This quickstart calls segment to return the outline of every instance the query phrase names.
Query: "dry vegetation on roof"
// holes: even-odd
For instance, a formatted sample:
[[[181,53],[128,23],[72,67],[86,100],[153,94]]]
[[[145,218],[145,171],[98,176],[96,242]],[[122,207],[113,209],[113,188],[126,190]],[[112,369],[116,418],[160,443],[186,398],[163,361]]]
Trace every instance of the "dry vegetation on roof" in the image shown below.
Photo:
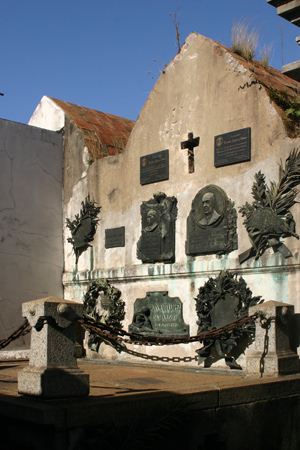
[[[249,31],[249,22],[241,20],[233,24],[231,32],[231,50],[246,60],[253,62],[247,66],[255,78],[254,83],[258,83],[266,89],[270,98],[284,113],[284,123],[291,137],[300,137],[300,93],[295,85],[293,86],[281,80],[281,84],[282,88],[272,85],[272,77],[274,77],[274,70],[269,65],[269,60],[272,46],[264,46],[260,51],[260,67],[267,71],[272,76],[268,81],[268,76],[262,77],[256,73],[257,63],[253,61],[259,45],[259,31],[254,27]]]
[[[269,46],[265,46],[261,49],[260,53],[260,57],[259,60],[263,68],[267,70],[269,67],[269,60],[272,47],[270,44]]]
[[[231,32],[231,50],[244,58],[249,61],[254,59],[258,45],[259,39],[259,34],[257,29],[253,28],[249,32],[249,23],[241,20],[233,24]]]

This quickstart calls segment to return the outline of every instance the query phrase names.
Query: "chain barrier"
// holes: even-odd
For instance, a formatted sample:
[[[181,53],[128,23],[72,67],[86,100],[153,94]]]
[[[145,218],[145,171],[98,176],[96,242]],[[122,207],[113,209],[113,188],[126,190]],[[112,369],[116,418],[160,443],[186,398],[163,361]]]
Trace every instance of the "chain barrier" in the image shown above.
[[[263,352],[260,359],[260,376],[262,379],[263,375],[265,366],[265,357],[267,356],[269,349],[269,329],[271,328],[272,322],[272,321],[276,320],[276,316],[269,317],[268,319],[260,315],[259,319],[260,325],[261,327],[265,329],[264,346]]]
[[[197,361],[199,358],[199,356],[191,357],[168,357],[164,356],[162,357],[155,355],[148,355],[124,348],[123,351],[133,356],[153,361],[170,362],[175,362],[173,363],[180,362],[186,362]]]
[[[119,328],[113,327],[103,323],[97,322],[89,316],[84,315],[84,318],[78,321],[84,328],[93,332],[100,336],[103,340],[113,341],[115,347],[118,352],[125,352],[133,356],[153,361],[172,362],[186,362],[197,361],[200,356],[190,357],[172,357],[149,355],[131,350],[126,347],[125,343],[136,345],[155,346],[186,344],[194,342],[201,342],[208,340],[219,338],[221,336],[230,334],[235,330],[253,322],[259,317],[261,318],[261,313],[256,313],[250,316],[245,316],[224,326],[195,336],[180,338],[176,338],[139,335],[135,333],[131,333]],[[13,341],[20,337],[25,335],[30,332],[31,328],[27,320],[13,333],[6,339],[0,340],[0,350],[6,347]]]
[[[84,319],[79,320],[83,327],[88,329],[102,337],[131,344],[151,346],[155,345],[156,346],[181,344],[185,344],[213,339],[217,338],[225,334],[229,334],[238,328],[240,328],[255,321],[260,314],[256,313],[250,316],[245,316],[222,327],[194,336],[181,338],[180,337],[174,338],[169,337],[145,336],[134,333],[126,332],[125,330],[107,325],[103,323],[97,322],[89,316],[84,315]],[[127,336],[129,338],[124,338],[123,336]]]
[[[198,360],[200,356],[190,357],[173,357],[150,355],[134,351],[127,348],[124,343],[127,343],[137,345],[157,346],[168,345],[185,344],[193,342],[199,342],[211,339],[215,339],[225,334],[229,334],[238,328],[240,328],[255,321],[260,315],[258,312],[250,316],[245,316],[231,323],[219,328],[197,335],[186,338],[168,338],[149,336],[144,336],[133,333],[126,332],[125,330],[107,325],[96,321],[89,316],[84,315],[84,318],[79,321],[85,329],[87,329],[95,333],[103,339],[109,342],[113,341],[115,349],[120,353],[125,352],[133,356],[145,359],[146,360],[166,362],[189,362]],[[128,338],[123,337],[128,335]]]
[[[30,332],[31,328],[27,319],[26,319],[24,323],[13,333],[6,339],[0,340],[0,350],[4,349],[7,346],[13,341],[17,339],[22,336],[24,336]]]

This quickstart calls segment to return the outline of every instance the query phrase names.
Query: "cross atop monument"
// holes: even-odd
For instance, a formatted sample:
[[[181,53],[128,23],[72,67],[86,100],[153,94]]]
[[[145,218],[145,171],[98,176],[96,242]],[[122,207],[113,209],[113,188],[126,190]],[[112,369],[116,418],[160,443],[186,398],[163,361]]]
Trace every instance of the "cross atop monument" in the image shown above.
[[[194,147],[200,146],[199,145],[200,137],[198,137],[194,138],[193,133],[194,132],[190,132],[189,134],[188,132],[188,140],[186,141],[181,142],[181,149],[188,149],[188,169],[189,173],[193,173],[194,171]]]

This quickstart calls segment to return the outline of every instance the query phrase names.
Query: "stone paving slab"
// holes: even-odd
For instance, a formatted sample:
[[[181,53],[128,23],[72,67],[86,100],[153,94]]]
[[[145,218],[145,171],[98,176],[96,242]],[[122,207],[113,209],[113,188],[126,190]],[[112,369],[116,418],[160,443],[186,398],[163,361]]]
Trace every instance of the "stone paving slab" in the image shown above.
[[[172,434],[167,438],[172,440],[172,450],[185,448],[191,450],[211,448],[215,440],[229,450],[238,450],[242,447],[246,450],[264,450],[269,447],[275,450],[285,450],[299,448],[298,426],[300,414],[300,374],[276,378],[248,378],[243,371],[215,371],[199,368],[189,368],[143,364],[110,363],[85,360],[78,360],[79,368],[90,375],[90,396],[83,398],[48,400],[31,397],[18,394],[17,373],[28,365],[28,361],[0,362],[0,415],[3,431],[1,445],[7,438],[8,444],[3,450],[26,448],[34,450],[65,450],[71,448],[70,443],[81,443],[80,449],[93,450],[101,431],[101,448],[121,448],[111,444],[110,438],[118,440],[124,435],[131,439],[133,431],[137,433],[136,439],[142,438],[141,430],[161,425],[164,417],[176,424],[176,420],[181,420],[185,431],[177,430],[177,425],[172,425]],[[106,430],[110,432],[108,446],[102,443]],[[255,418],[255,434],[251,423]],[[162,434],[160,443],[164,443],[165,435]],[[154,445],[159,450],[166,447]]]
[[[18,394],[17,373],[28,365],[28,361],[0,362],[0,414],[18,419],[25,418],[33,423],[53,424],[60,426],[76,427],[98,423],[101,419],[118,416],[122,417],[126,420],[144,410],[147,404],[159,407],[163,401],[173,402],[184,401],[198,410],[211,409],[220,407],[240,404],[300,394],[300,374],[292,375],[279,378],[247,378],[243,372],[226,370],[217,372],[199,368],[191,369],[150,365],[110,363],[80,360],[79,368],[90,375],[90,397],[75,399],[43,400]]]

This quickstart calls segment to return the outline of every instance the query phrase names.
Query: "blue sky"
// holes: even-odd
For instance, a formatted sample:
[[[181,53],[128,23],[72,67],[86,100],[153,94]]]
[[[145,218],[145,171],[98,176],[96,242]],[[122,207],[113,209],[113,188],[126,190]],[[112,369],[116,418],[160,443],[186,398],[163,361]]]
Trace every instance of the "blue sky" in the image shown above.
[[[250,26],[256,26],[260,33],[260,45],[272,45],[270,64],[277,69],[281,68],[283,55],[284,64],[298,60],[300,50],[294,39],[300,34],[300,29],[277,16],[276,8],[269,5],[265,0],[153,0],[1,0],[0,32],[1,42],[1,75],[0,92],[5,93],[0,98],[0,118],[27,123],[43,94],[84,106],[135,120],[155,83],[164,64],[168,64],[177,52],[175,29],[168,13],[174,14],[180,4],[180,39],[181,45],[189,34],[194,31],[230,47],[232,23],[241,20],[250,21]],[[283,36],[283,53],[281,33],[280,23]]]

